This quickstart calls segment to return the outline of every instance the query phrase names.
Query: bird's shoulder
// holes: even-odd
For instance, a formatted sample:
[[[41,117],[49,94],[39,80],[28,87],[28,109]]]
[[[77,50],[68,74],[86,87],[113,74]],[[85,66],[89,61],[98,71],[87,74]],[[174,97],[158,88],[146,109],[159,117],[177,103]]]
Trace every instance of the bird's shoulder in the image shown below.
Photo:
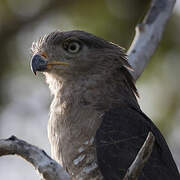
[[[143,180],[145,178],[150,179],[154,178],[156,179],[165,178],[174,177],[175,180],[180,178],[177,168],[173,159],[171,153],[165,140],[162,135],[158,129],[153,123],[139,108],[135,108],[129,106],[125,107],[119,107],[110,109],[103,114],[102,118],[102,122],[97,132],[95,137],[95,141],[97,156],[98,165],[105,179],[109,180],[110,179],[115,180],[123,177],[129,167],[135,158],[137,154],[144,142],[150,130],[155,136],[155,144],[151,156],[145,166],[143,170],[141,178],[139,178]]]

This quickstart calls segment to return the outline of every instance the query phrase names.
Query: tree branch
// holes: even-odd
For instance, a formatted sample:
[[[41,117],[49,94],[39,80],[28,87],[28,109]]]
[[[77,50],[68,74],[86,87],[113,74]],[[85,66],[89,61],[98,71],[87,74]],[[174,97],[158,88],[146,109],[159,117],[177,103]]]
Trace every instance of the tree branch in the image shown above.
[[[138,180],[138,179],[145,164],[149,158],[152,152],[155,139],[154,135],[150,132],[149,132],[147,137],[143,145],[139,151],[135,159],[127,171],[127,172],[123,180]]]
[[[158,44],[161,39],[164,29],[165,26],[172,13],[173,8],[175,4],[176,0],[152,0],[151,6],[144,19],[142,23],[142,24],[137,25],[136,30],[136,34],[132,43],[127,53],[129,57],[128,56],[128,60],[130,64],[134,70],[135,71],[131,72],[135,80],[137,80],[144,70],[150,59],[156,49]]]
[[[55,161],[48,156],[45,152],[37,147],[27,143],[27,142],[24,141],[19,139],[14,136],[12,136],[9,138],[4,140],[0,140],[0,156],[9,155],[18,155],[20,156],[32,164],[38,171],[41,177],[46,180],[70,180],[69,176],[67,174],[63,168]]]
[[[4,140],[4,139],[0,140],[0,156],[9,155],[17,155],[23,158],[32,164],[38,171],[41,177],[45,180],[70,180],[69,176],[68,175],[65,171],[56,161],[52,159],[42,150],[37,147],[30,144],[13,136],[9,138]],[[153,134],[150,131],[146,139],[146,140],[138,153],[134,161],[129,168],[123,180],[137,180],[145,164],[150,156],[152,152],[155,139]]]

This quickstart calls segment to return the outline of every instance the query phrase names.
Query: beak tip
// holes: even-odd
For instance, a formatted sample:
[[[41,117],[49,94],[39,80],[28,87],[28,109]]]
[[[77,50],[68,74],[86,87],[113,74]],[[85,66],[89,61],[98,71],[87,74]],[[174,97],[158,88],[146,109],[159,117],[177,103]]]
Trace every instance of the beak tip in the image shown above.
[[[35,74],[33,75],[37,75],[36,71],[32,66],[31,64],[31,71]]]

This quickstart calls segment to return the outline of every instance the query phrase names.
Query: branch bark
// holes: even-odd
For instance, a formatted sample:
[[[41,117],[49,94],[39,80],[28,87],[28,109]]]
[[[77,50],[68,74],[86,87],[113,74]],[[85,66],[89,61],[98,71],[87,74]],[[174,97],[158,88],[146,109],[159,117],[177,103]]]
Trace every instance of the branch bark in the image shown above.
[[[127,172],[124,178],[122,179],[125,180],[138,180],[138,179],[145,164],[148,160],[152,152],[155,139],[154,135],[150,132],[149,132],[147,137],[143,145],[139,151],[135,159],[127,171]]]
[[[45,152],[37,147],[30,144],[24,141],[19,139],[14,136],[11,136],[10,138],[3,140],[5,139],[0,140],[0,156],[9,155],[18,155],[26,160],[32,164],[38,172],[43,179],[48,180],[70,180],[69,176],[67,174],[63,168],[54,160],[49,157]]]
[[[128,55],[128,60],[134,71],[131,72],[135,80],[137,80],[140,76],[144,70],[150,59],[156,49],[158,44],[161,39],[165,26],[172,13],[173,8],[175,4],[176,0],[152,0],[151,6],[144,19],[142,23],[142,24],[137,25],[136,30],[136,34],[132,43],[127,53]]]

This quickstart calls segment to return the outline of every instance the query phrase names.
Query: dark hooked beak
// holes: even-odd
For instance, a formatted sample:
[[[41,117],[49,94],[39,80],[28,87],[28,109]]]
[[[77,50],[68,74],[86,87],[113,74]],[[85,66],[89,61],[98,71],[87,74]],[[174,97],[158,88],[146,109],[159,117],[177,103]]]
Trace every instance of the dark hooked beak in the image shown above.
[[[51,70],[53,67],[54,66],[60,66],[58,65],[63,66],[61,65],[65,66],[70,65],[67,62],[57,61],[56,60],[52,61],[53,60],[49,61],[46,60],[43,58],[44,57],[38,54],[37,54],[32,57],[30,65],[31,67],[32,72],[36,75],[36,72],[39,71]]]
[[[45,71],[47,69],[48,61],[47,61],[40,55],[37,54],[33,56],[30,63],[31,68],[32,72],[36,75],[36,72],[39,71]]]

